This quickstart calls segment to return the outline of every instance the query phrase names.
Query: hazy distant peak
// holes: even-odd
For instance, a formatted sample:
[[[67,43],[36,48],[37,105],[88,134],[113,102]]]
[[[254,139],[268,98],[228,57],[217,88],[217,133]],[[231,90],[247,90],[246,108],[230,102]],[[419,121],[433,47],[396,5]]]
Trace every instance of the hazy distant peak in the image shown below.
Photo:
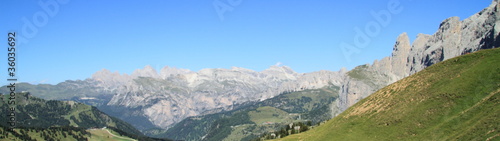
[[[117,71],[113,73],[107,69],[102,69],[102,70],[95,72],[92,76],[93,79],[98,79],[107,78],[105,77],[120,75],[118,71],[117,73]]]
[[[131,76],[134,77],[147,77],[158,78],[159,76],[157,72],[154,68],[149,65],[147,65],[142,69],[138,69],[133,72]]]
[[[179,69],[175,67],[172,67],[166,66],[161,69],[160,74],[161,78],[165,79],[171,76],[172,75],[183,74],[194,73],[191,70],[187,69]]]
[[[161,72],[166,71],[181,71],[186,72],[190,72],[192,71],[188,69],[176,68],[177,67],[164,66],[161,70]]]
[[[106,70],[105,68],[101,70],[96,72],[91,76],[94,77],[97,75],[106,74],[111,74],[111,73],[107,68]]]
[[[147,65],[142,69],[144,70],[156,73],[158,72],[152,67],[153,66]]]
[[[235,66],[231,67],[232,72],[233,71],[246,72],[254,72],[256,71],[249,69],[240,67],[236,67]]]
[[[292,74],[297,73],[294,70],[287,66],[281,65],[282,66],[272,65],[274,66],[269,66],[271,67],[267,69],[262,72],[282,72],[290,74]]]

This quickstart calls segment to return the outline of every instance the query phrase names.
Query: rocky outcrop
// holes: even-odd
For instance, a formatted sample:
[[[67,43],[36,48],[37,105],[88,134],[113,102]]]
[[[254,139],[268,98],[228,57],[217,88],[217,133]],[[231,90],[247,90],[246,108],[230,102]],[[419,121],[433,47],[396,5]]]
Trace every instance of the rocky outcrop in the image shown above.
[[[341,88],[339,101],[332,108],[333,112],[339,108],[341,112],[350,106],[379,89],[405,77],[422,70],[427,67],[450,58],[484,49],[496,48],[500,46],[500,13],[498,12],[500,5],[497,0],[495,0],[490,6],[478,13],[462,21],[457,17],[452,17],[445,20],[441,23],[437,32],[433,35],[419,34],[411,46],[408,37],[406,33],[401,34],[397,40],[393,50],[392,56],[384,58],[380,61],[375,61],[372,65],[368,65],[359,66],[347,73]]]
[[[390,68],[392,74],[396,75],[396,79],[401,79],[409,75],[409,73],[407,70],[407,65],[408,58],[411,48],[410,42],[407,33],[402,33],[398,38],[392,52]]]

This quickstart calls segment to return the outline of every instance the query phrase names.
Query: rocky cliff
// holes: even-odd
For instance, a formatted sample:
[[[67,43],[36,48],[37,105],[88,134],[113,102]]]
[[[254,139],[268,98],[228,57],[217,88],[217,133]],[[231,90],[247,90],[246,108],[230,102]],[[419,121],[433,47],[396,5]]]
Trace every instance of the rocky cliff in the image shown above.
[[[441,23],[437,32],[432,35],[419,34],[411,45],[407,33],[401,34],[397,39],[391,56],[384,58],[379,61],[375,60],[371,66],[370,64],[359,66],[348,72],[341,87],[340,96],[339,100],[335,106],[331,106],[333,111],[343,111],[361,99],[373,93],[379,89],[405,77],[422,70],[427,67],[450,58],[484,49],[496,48],[500,46],[500,40],[499,36],[500,28],[500,13],[498,12],[500,5],[497,0],[494,0],[491,5],[480,12],[462,21],[457,17],[452,17],[445,20]]]

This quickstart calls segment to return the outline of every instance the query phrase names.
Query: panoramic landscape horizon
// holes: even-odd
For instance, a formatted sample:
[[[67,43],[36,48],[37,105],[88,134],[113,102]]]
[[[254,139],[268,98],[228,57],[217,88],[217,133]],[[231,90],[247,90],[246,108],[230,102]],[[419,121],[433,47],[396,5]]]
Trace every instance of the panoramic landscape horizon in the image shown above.
[[[263,2],[238,0],[218,0],[198,2],[186,1],[110,2],[58,0],[39,0],[35,1],[4,1],[0,18],[12,19],[0,28],[4,32],[6,49],[0,52],[4,58],[0,89],[0,140],[83,140],[102,141],[129,140],[152,141],[175,140],[198,141],[336,140],[500,140],[500,101],[500,0],[484,1],[423,1],[401,0],[371,1],[301,1],[285,2],[276,0]]]

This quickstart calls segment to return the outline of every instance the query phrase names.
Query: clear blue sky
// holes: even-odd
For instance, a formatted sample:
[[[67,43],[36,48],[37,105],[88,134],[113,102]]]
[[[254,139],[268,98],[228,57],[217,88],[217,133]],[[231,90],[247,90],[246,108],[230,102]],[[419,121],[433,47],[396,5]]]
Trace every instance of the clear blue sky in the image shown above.
[[[92,0],[68,0],[66,4],[58,3],[58,12],[48,13],[37,3],[57,0],[8,0],[0,2],[0,40],[6,49],[8,31],[22,32],[26,23],[23,18],[35,25],[36,34],[32,31],[27,35],[19,34],[29,42],[18,43],[18,79],[23,82],[56,84],[65,80],[87,79],[95,72],[105,68],[112,71],[130,74],[135,70],[150,64],[159,71],[163,66],[169,66],[197,71],[204,68],[228,68],[235,66],[261,71],[279,62],[301,73],[325,70],[338,71],[342,66],[351,69],[358,65],[369,63],[390,55],[397,36],[406,31],[413,40],[418,33],[433,34],[437,29],[441,21],[452,16],[458,16],[464,19],[478,12],[490,4],[492,0],[398,0],[403,10],[399,13],[393,15],[388,27],[383,27],[366,48],[360,49],[360,54],[353,54],[350,61],[346,60],[339,46],[341,42],[352,44],[355,36],[354,27],[364,28],[370,21],[377,21],[370,13],[388,9],[387,5],[391,0],[362,1],[362,0],[339,1],[321,0],[241,0],[241,3],[232,5],[226,0],[152,0],[148,1],[130,0],[119,1],[115,0],[104,1]],[[0,64],[2,85],[7,84],[7,50],[0,48]],[[214,6],[217,1],[233,10],[222,13],[224,20],[220,18]]]

